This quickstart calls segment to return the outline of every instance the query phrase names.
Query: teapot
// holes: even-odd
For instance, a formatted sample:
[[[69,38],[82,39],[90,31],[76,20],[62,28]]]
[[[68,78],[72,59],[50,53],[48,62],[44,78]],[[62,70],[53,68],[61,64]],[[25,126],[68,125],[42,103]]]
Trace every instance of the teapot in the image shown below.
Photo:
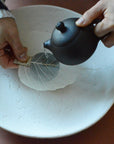
[[[83,27],[79,27],[75,24],[78,19],[79,18],[69,18],[62,21],[58,22],[53,31],[50,39],[43,43],[44,47],[45,48],[51,51],[57,60],[62,63],[68,65],[75,65],[80,64],[84,62],[90,58],[95,51],[98,43],[100,39],[94,34],[94,31],[95,23],[93,23],[88,26],[81,28]]]

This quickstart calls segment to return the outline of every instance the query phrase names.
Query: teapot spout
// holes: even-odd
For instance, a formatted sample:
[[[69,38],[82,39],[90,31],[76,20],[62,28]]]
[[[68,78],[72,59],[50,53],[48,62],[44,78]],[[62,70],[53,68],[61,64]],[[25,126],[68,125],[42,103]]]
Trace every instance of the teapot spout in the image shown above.
[[[51,42],[52,41],[48,40],[47,41],[43,43],[44,48],[46,48],[50,50],[51,50]]]

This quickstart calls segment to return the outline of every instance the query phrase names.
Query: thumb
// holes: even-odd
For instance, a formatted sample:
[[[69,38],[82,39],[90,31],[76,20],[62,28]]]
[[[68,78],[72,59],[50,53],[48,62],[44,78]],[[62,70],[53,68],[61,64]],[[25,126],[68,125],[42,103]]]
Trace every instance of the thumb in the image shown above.
[[[27,52],[27,48],[23,47],[23,45],[21,43],[20,39],[18,35],[17,34],[14,38],[14,36],[10,36],[8,41],[13,51],[14,55],[17,59],[18,60],[22,62],[26,62],[28,59]]]
[[[90,24],[90,22],[91,24],[93,20],[94,20],[103,14],[104,10],[105,10],[103,5],[101,1],[100,1],[90,9],[83,14],[81,18],[80,18],[76,21],[76,25],[80,27],[84,27]]]

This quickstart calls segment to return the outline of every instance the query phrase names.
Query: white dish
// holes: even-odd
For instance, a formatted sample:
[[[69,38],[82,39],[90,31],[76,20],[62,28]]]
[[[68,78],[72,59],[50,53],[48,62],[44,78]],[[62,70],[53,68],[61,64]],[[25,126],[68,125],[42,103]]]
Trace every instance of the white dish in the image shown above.
[[[100,43],[95,53],[88,61],[81,65],[77,67],[78,78],[75,84],[69,86],[63,89],[51,92],[38,92],[28,88],[21,83],[18,78],[17,70],[5,70],[0,67],[0,126],[5,129],[11,132],[21,135],[30,137],[45,138],[49,138],[60,137],[70,135],[81,131],[89,127],[95,123],[105,115],[112,105],[114,101],[114,88],[114,76],[113,78],[114,71],[114,67],[112,63],[114,64],[114,59],[111,54],[114,54],[114,48],[110,49],[105,48],[102,43]],[[58,7],[42,5],[38,6],[34,6],[21,8],[12,12],[16,17],[20,33],[22,31],[41,29],[41,27],[44,27],[44,32],[47,31],[51,32],[56,23],[61,20],[65,18],[78,16],[78,14],[72,11]],[[90,65],[96,61],[97,70]],[[102,58],[98,56],[102,53]],[[106,65],[103,66],[104,60]],[[98,62],[100,58],[100,63]],[[102,69],[100,69],[102,66],[103,65]]]
[[[44,69],[43,70],[41,66],[39,66],[39,70],[41,70],[42,71],[42,74],[40,73],[37,69],[37,75],[38,77],[33,78],[33,71],[31,72],[30,68],[26,67],[20,66],[18,71],[18,75],[22,83],[31,88],[40,91],[51,91],[66,87],[67,86],[74,83],[75,82],[77,77],[75,73],[76,71],[76,67],[72,67],[67,65],[62,65],[64,64],[59,63],[59,66],[58,71],[52,70],[54,69],[49,69],[49,67],[48,67]],[[44,32],[44,28],[42,26],[38,32],[38,28],[36,31],[30,31],[32,30],[20,32],[20,36],[22,40],[23,45],[25,45],[28,49],[28,54],[29,52],[31,57],[32,56],[39,53],[44,52],[44,50],[43,43],[49,39],[50,37],[51,39],[51,33],[49,32]],[[51,53],[51,52],[46,49],[46,52]],[[49,78],[50,76],[53,77],[50,81]],[[72,73],[72,75],[69,75],[69,73]],[[42,76],[44,73],[43,77]],[[28,77],[29,74],[29,79]]]

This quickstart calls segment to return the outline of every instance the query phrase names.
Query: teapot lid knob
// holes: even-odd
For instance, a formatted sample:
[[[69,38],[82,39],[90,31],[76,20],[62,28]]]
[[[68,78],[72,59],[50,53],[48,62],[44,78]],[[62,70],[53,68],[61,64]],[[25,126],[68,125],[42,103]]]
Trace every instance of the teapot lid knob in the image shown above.
[[[66,31],[66,28],[63,22],[58,22],[56,26],[56,29],[63,33]]]

